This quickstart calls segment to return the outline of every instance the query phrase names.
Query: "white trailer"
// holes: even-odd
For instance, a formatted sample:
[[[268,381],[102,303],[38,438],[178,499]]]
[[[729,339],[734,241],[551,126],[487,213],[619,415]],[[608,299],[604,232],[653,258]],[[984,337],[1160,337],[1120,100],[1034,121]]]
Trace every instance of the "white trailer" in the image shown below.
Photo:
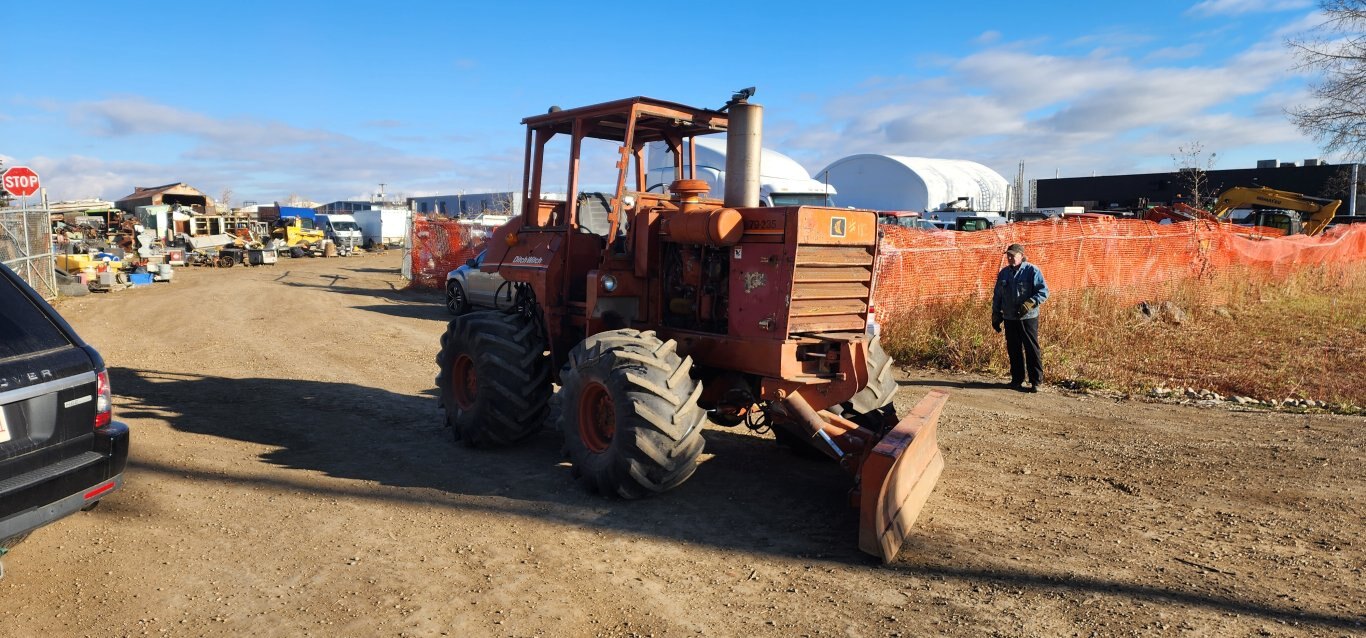
[[[376,245],[404,245],[410,211],[403,209],[370,209],[368,210],[355,211],[351,214],[360,227],[363,245],[369,246]]]

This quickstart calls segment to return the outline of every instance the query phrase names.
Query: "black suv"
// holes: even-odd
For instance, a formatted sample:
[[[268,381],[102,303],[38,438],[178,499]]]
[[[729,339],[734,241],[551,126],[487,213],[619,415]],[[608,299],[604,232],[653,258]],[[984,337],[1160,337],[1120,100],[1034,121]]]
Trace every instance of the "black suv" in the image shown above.
[[[0,264],[0,556],[37,528],[97,504],[99,500],[122,486],[130,435],[126,425],[112,420],[112,398],[105,364],[96,350],[84,343],[55,311],[8,267]]]

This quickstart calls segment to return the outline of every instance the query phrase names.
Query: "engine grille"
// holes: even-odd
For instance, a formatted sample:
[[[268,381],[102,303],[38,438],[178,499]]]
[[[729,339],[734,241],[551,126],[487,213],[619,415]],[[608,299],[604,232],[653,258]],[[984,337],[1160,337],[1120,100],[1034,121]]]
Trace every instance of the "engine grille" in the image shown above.
[[[799,245],[797,250],[788,326],[788,334],[835,331],[864,330],[872,282],[874,261],[873,248],[869,246],[841,246]]]

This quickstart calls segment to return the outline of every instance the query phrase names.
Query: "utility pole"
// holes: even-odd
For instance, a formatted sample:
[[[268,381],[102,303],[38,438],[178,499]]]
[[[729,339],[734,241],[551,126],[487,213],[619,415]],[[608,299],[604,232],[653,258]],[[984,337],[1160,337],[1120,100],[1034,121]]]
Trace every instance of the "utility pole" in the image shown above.
[[[1348,214],[1352,216],[1357,215],[1357,200],[1358,194],[1359,172],[1360,163],[1352,163],[1351,182],[1349,201]]]

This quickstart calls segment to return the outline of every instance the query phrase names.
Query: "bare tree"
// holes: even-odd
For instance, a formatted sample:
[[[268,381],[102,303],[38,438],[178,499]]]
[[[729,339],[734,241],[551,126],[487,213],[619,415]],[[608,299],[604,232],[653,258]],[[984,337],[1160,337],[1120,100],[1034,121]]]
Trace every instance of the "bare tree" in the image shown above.
[[[226,213],[231,211],[231,205],[233,194],[231,187],[224,187],[220,194],[218,202],[221,209]]]
[[[1350,160],[1357,161],[1366,159],[1366,0],[1320,0],[1320,6],[1326,18],[1308,37],[1290,40],[1286,43],[1298,56],[1301,68],[1316,72],[1320,77],[1312,88],[1313,104],[1289,110],[1291,121],[1302,131],[1320,141],[1326,153],[1340,153]]]
[[[515,211],[513,196],[515,194],[510,193],[499,194],[494,197],[494,204],[492,212],[498,215],[513,215]]]
[[[1351,195],[1352,179],[1351,171],[1349,167],[1342,167],[1337,170],[1323,183],[1321,192],[1318,195],[1325,198],[1346,200]]]
[[[1192,141],[1179,147],[1177,153],[1172,156],[1177,175],[1177,185],[1183,195],[1187,197],[1193,206],[1202,207],[1213,194],[1209,181],[1208,172],[1214,168],[1218,155],[1213,152],[1206,153],[1202,143],[1198,141]]]

